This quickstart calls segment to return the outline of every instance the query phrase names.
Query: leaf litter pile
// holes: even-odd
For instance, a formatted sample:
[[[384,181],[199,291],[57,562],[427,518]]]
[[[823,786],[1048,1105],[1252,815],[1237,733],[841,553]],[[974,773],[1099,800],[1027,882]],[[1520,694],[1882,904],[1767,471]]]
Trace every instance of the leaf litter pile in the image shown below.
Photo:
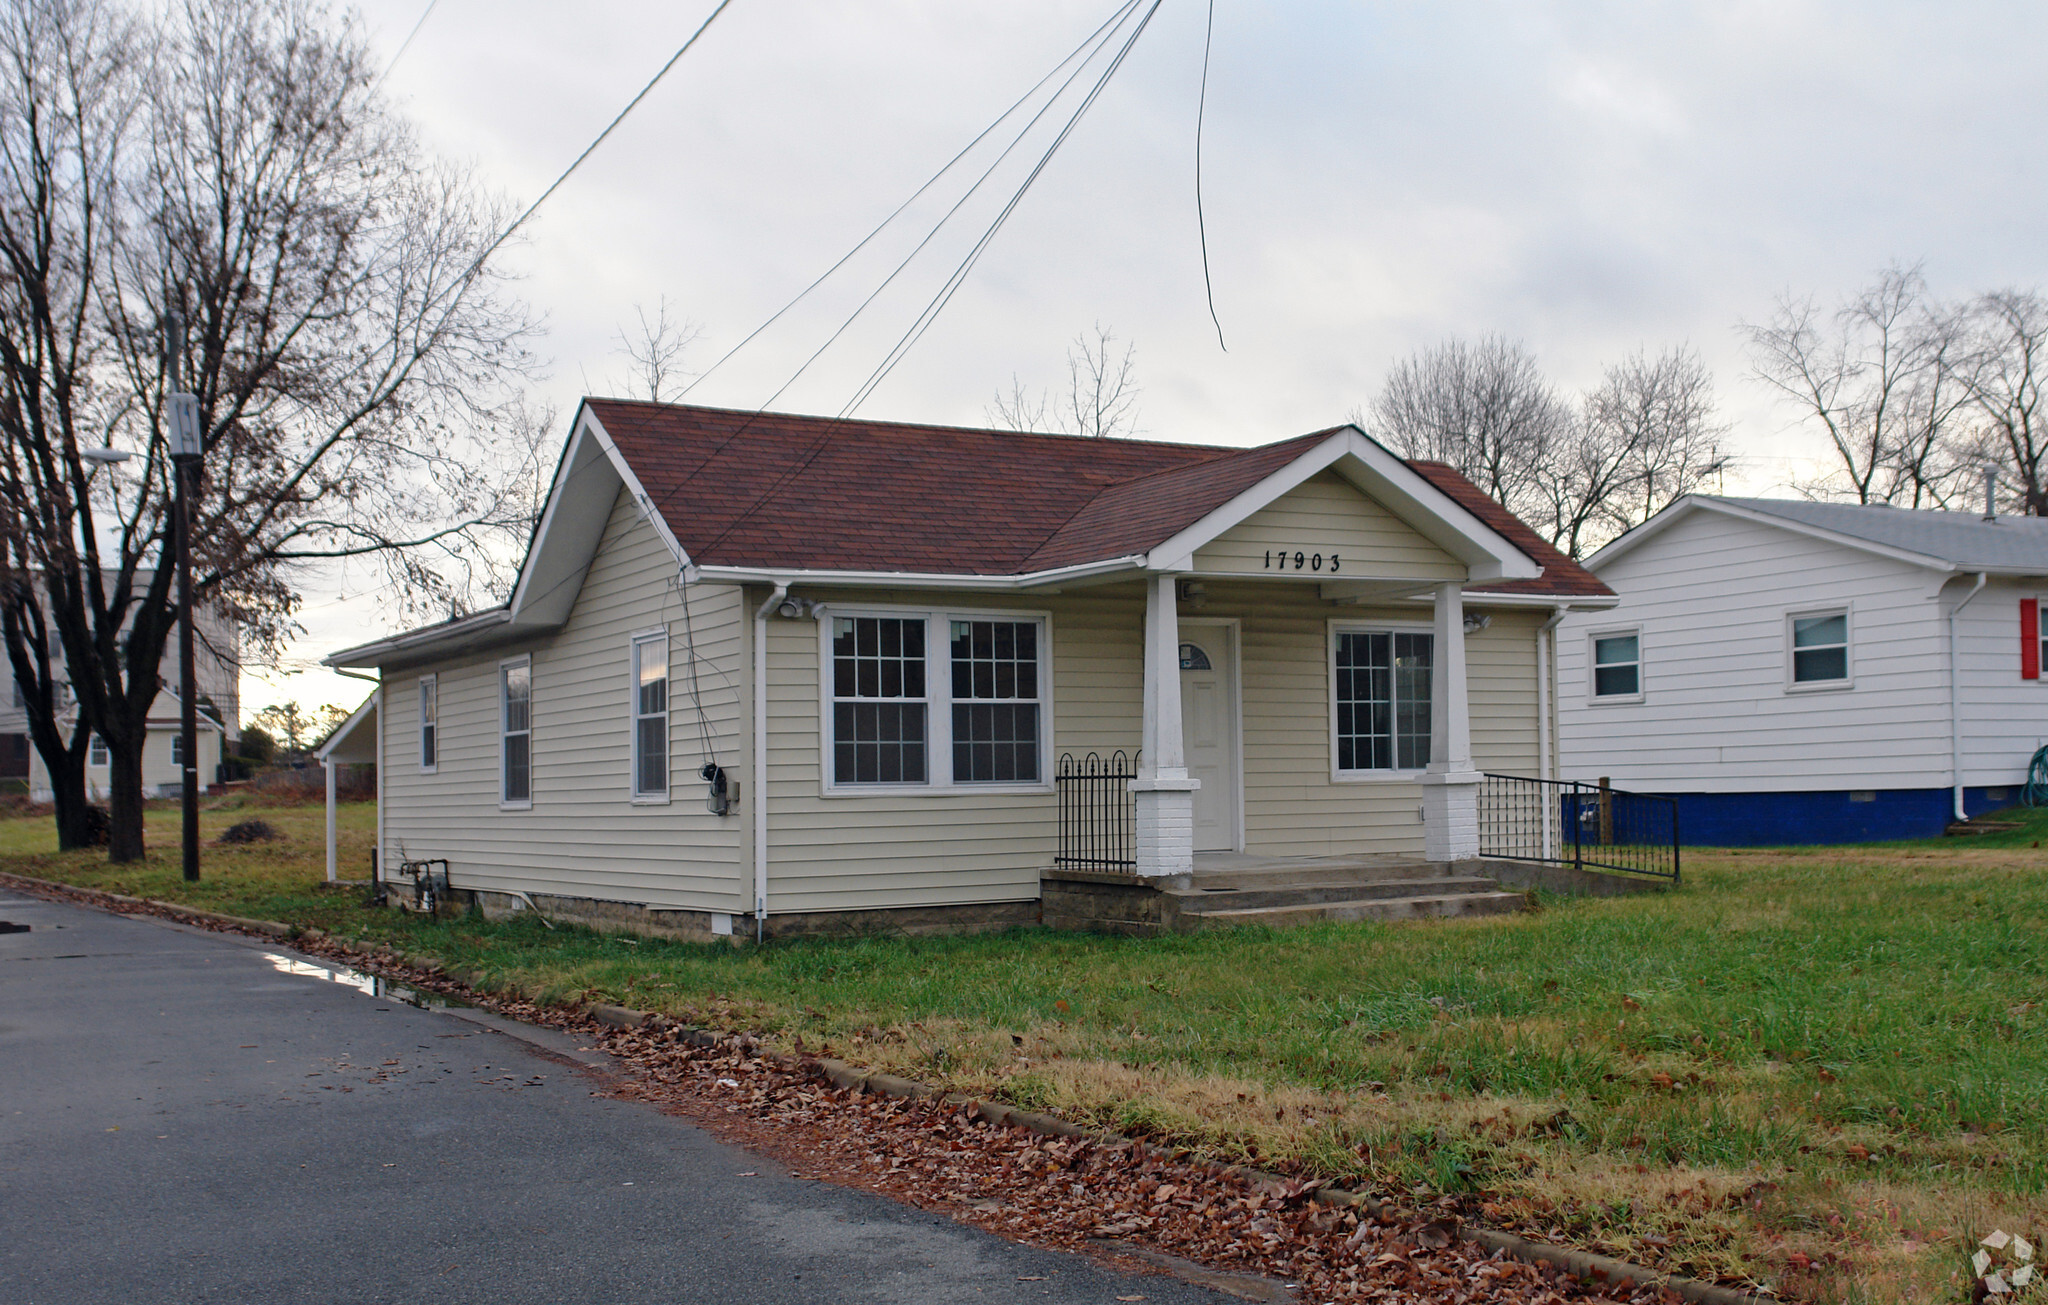
[[[730,1036],[707,1048],[682,1039],[674,1027],[623,1031],[557,1010],[498,1000],[503,1013],[582,1032],[630,1072],[609,1091],[687,1117],[727,1141],[772,1155],[794,1175],[869,1190],[1035,1246],[1099,1253],[1130,1247],[1181,1258],[1220,1272],[1263,1275],[1299,1285],[1301,1301],[1456,1302],[1460,1305],[1671,1304],[1682,1298],[1663,1288],[1625,1283],[1595,1289],[1554,1267],[1510,1259],[1458,1239],[1455,1216],[1447,1211],[1397,1215],[1321,1204],[1311,1199],[1320,1184],[1291,1181],[1260,1184],[1133,1141],[1045,1137],[1018,1126],[995,1126],[978,1117],[971,1104],[892,1098],[831,1085],[814,1061],[776,1057],[751,1037]]]

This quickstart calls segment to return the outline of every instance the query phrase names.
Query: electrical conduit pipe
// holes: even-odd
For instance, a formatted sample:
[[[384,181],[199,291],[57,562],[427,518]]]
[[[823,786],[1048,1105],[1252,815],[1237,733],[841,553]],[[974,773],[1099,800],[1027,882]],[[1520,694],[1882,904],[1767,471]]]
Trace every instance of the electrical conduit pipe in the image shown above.
[[[767,639],[768,617],[787,595],[788,582],[776,582],[767,599],[755,610],[753,622],[753,824],[755,917],[757,942],[764,941],[768,883],[767,808],[768,760]]]
[[[1951,723],[1951,771],[1953,818],[1958,821],[1967,820],[1964,797],[1964,779],[1962,771],[1962,739],[1957,621],[1958,616],[1987,584],[1987,572],[1978,572],[1972,587],[1948,613],[1948,638]]]

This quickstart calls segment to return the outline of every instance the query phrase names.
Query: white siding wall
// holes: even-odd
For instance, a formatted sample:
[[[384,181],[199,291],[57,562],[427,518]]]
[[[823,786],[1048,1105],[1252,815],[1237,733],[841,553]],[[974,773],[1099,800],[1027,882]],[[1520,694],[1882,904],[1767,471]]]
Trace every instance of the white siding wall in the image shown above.
[[[394,867],[401,859],[447,857],[454,886],[544,892],[670,908],[739,912],[751,910],[751,871],[746,862],[747,808],[722,818],[708,813],[697,772],[705,757],[701,734],[707,730],[717,759],[736,780],[746,780],[750,712],[745,695],[742,593],[735,585],[692,587],[687,627],[672,558],[622,494],[565,627],[547,638],[456,661],[385,672],[384,858]],[[629,642],[634,634],[665,626],[670,633],[670,803],[635,803],[630,793]],[[532,657],[532,808],[500,810],[499,663],[522,653]],[[439,763],[435,774],[421,773],[418,744],[418,678],[429,672],[439,675]],[[694,633],[703,725],[692,708],[688,630]]]
[[[1562,777],[1586,780],[1609,775],[1618,787],[1650,791],[1729,792],[1938,787],[1947,784],[1948,730],[1945,631],[1935,587],[1939,577],[1925,570],[1780,529],[1701,510],[1604,567],[1600,577],[1622,596],[1611,612],[1570,615],[1558,629],[1559,712]],[[1851,608],[1851,689],[1788,692],[1786,613],[1845,604]],[[1590,692],[1590,634],[1640,625],[1643,701],[1596,703]]]
[[[1964,783],[1969,786],[2016,786],[2023,783],[2033,751],[2048,743],[2048,678],[2029,680],[2021,678],[2019,604],[2022,598],[2048,599],[2048,581],[2032,582],[1993,580],[1959,613],[1957,628],[1961,690]],[[1968,593],[1975,576],[1950,581],[1943,596],[1950,607]]]
[[[1036,896],[1039,871],[1051,865],[1058,835],[1053,795],[934,794],[822,795],[819,633],[813,620],[769,622],[771,704],[770,913],[1028,899]],[[1205,604],[1183,615],[1240,621],[1246,850],[1257,855],[1306,855],[1373,852],[1421,854],[1420,788],[1414,780],[1336,782],[1331,776],[1329,620],[1429,622],[1428,604],[1366,610],[1323,602],[1313,582],[1209,582]],[[1134,751],[1141,736],[1143,587],[1120,584],[1049,597],[975,596],[957,599],[958,607],[1050,610],[1053,635],[1054,753]],[[1537,767],[1536,632],[1545,614],[1500,610],[1487,630],[1468,637],[1474,752],[1482,769],[1534,775]],[[927,594],[875,593],[832,599],[845,608],[866,605],[945,606]]]

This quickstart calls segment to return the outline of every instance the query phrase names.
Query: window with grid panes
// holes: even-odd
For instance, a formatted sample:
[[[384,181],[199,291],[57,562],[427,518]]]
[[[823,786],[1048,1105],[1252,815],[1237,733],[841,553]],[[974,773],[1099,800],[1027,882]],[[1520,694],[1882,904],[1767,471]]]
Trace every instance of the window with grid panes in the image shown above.
[[[1038,632],[1037,622],[982,619],[950,620],[953,779],[955,783],[1039,783],[1041,767]]]
[[[855,616],[834,617],[832,651],[834,783],[842,784],[923,784],[928,782],[928,693],[925,642],[926,620],[922,617]]]
[[[1431,721],[1431,681],[1433,634],[1426,632],[1392,631],[1341,631],[1335,638],[1335,711],[1337,766],[1338,771],[1404,771],[1424,769],[1429,761]]]

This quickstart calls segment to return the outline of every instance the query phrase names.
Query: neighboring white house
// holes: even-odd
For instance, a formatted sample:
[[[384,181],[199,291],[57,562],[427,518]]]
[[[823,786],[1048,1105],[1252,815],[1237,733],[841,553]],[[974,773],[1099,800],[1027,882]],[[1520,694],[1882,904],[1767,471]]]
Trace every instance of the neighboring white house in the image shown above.
[[[1063,757],[1136,755],[1136,778],[1114,795],[1134,807],[1132,870],[1147,877],[1183,876],[1208,853],[1301,857],[1381,851],[1455,862],[1478,855],[1477,771],[1547,771],[1546,653],[1550,629],[1569,606],[1611,604],[1604,588],[1447,467],[1404,462],[1349,425],[1253,449],[1010,433],[588,400],[578,415],[514,595],[504,607],[333,654],[328,665],[376,669],[379,697],[328,742],[335,758],[378,763],[381,865],[443,860],[456,889],[624,905],[708,933],[824,927],[973,927],[1034,919],[1041,875],[1065,849],[1056,776]]]
[[[1690,496],[1601,550],[1586,565],[1622,598],[1613,611],[1569,617],[1558,632],[1560,734],[1564,776],[1678,798],[1683,841],[1703,845],[1833,842],[1937,835],[1949,821],[2016,801],[2035,750],[2048,743],[2048,686],[2041,678],[2040,598],[2048,593],[2048,519],[1798,501]]]
[[[207,604],[195,604],[195,679],[199,692],[199,771],[203,788],[214,785],[221,757],[239,744],[239,684],[240,672],[239,627],[232,617]],[[182,780],[181,758],[172,760],[175,747],[165,730],[175,733],[179,710],[176,689],[182,677],[175,629],[160,660],[159,675],[165,690],[150,707],[143,762],[143,786],[148,797],[174,793]],[[52,794],[47,771],[30,740],[20,687],[9,675],[11,695],[0,703],[0,778],[25,779],[32,800],[47,802]],[[86,780],[95,800],[104,800],[110,781],[106,750],[96,739],[89,747]],[[70,701],[68,679],[59,684],[67,705]],[[60,719],[71,720],[76,708],[61,708]],[[136,583],[148,584],[148,572],[142,572]],[[0,649],[0,667],[5,665],[5,651]]]

